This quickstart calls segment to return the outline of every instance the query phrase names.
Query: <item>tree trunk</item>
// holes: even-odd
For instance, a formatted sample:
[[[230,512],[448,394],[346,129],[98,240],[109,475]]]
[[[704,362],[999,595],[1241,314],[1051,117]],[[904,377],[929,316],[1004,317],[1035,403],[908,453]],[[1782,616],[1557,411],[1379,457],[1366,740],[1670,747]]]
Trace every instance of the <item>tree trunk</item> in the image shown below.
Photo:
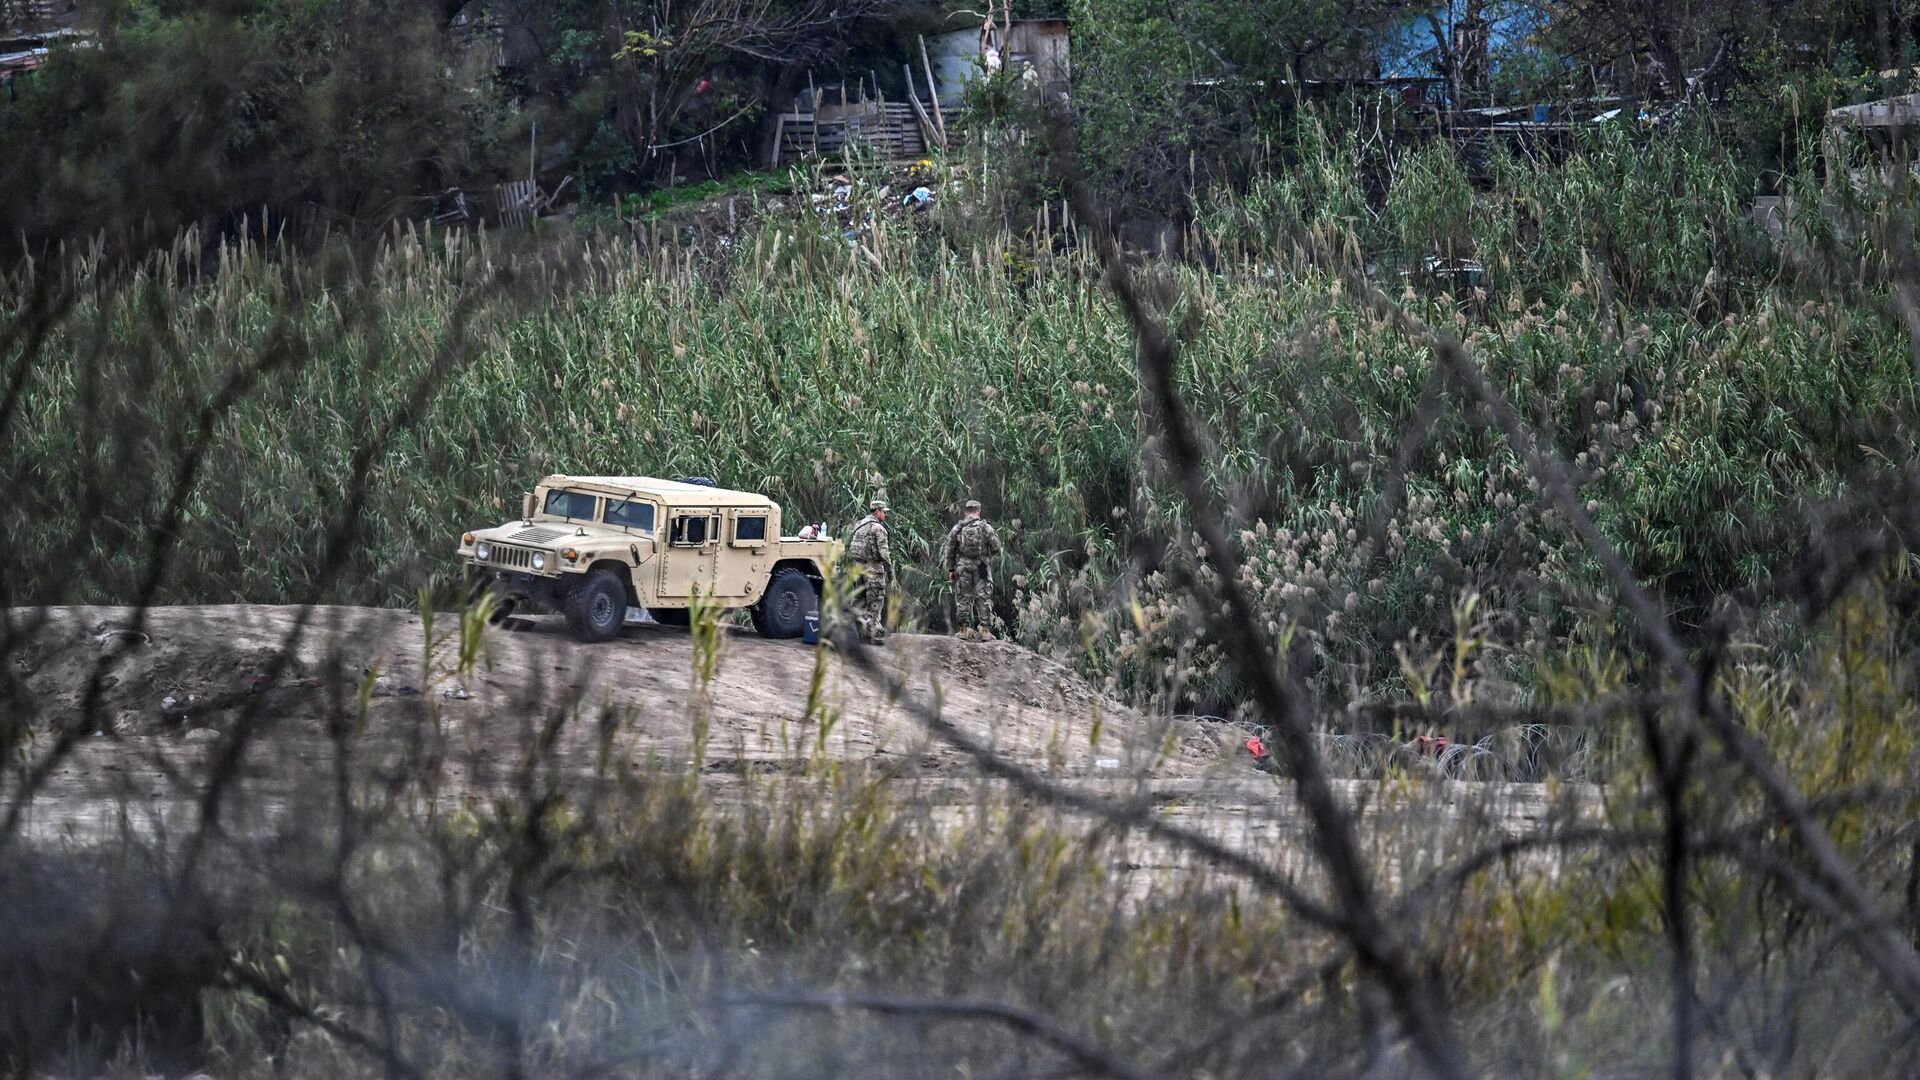
[[[1878,0],[1874,5],[1873,19],[1874,35],[1876,42],[1876,56],[1879,69],[1884,70],[1895,67],[1896,57],[1894,38],[1895,30],[1890,10],[1890,0]]]

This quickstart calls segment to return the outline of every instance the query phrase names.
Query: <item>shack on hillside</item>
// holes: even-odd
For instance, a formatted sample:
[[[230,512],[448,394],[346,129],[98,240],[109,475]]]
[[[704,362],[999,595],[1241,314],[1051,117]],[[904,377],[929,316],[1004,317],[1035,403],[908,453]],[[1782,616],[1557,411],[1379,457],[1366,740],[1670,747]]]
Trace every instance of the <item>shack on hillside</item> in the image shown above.
[[[850,145],[860,144],[884,160],[910,160],[954,140],[967,82],[981,73],[1013,72],[1050,94],[1065,99],[1070,87],[1069,27],[1066,19],[1015,20],[1003,26],[989,15],[978,28],[955,31],[919,41],[918,55],[899,58],[899,83],[892,83],[890,69],[885,80],[898,88],[891,99],[881,88],[882,76],[826,86],[809,85],[776,117],[769,165],[774,168],[806,157],[837,153]]]

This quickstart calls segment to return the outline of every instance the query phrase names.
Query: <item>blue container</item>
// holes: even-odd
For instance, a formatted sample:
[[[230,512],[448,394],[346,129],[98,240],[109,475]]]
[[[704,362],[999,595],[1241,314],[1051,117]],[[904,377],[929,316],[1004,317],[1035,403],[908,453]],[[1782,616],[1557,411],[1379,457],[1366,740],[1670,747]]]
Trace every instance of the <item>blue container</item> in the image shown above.
[[[802,642],[809,644],[816,644],[819,640],[819,615],[817,610],[811,610],[805,613],[802,635]]]

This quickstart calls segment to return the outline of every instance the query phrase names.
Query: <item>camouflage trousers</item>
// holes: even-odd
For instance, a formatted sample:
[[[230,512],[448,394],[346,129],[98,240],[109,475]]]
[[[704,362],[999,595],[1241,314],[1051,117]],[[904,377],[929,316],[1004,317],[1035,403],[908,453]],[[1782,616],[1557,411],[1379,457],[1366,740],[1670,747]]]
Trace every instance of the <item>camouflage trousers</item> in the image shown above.
[[[870,644],[883,644],[888,632],[885,619],[889,580],[889,575],[885,566],[863,566],[861,574],[848,601],[847,610],[854,619],[862,640]]]
[[[977,562],[962,559],[955,568],[954,589],[954,617],[956,629],[974,628],[991,630],[993,625],[993,602],[992,579],[988,574],[981,573]]]

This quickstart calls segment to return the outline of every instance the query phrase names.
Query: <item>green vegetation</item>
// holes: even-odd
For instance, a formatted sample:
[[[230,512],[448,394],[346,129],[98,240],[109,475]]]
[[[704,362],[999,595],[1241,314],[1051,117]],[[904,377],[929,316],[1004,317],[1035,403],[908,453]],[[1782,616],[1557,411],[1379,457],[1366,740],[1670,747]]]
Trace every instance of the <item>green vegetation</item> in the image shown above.
[[[731,175],[724,180],[709,180],[650,192],[645,197],[631,196],[622,204],[623,216],[651,221],[677,208],[695,205],[722,195],[747,195],[789,193],[794,189],[788,174],[765,171],[745,170]]]
[[[1209,434],[1210,483],[1228,505],[1243,589],[1305,688],[1319,764],[1352,787],[1380,919],[1444,1000],[1446,1029],[1490,1072],[1573,1077],[1670,1063],[1676,1014],[1705,1077],[1884,1071],[1912,1039],[1865,931],[1913,936],[1920,743],[1912,734],[1914,566],[1896,523],[1828,596],[1803,587],[1802,539],[1860,515],[1899,520],[1915,405],[1914,354],[1892,297],[1908,195],[1822,191],[1810,170],[1787,181],[1822,226],[1789,229],[1784,266],[1745,209],[1761,179],[1703,129],[1643,140],[1600,129],[1557,162],[1496,155],[1478,175],[1438,148],[1388,159],[1303,121],[1247,189],[1210,201],[1195,238],[1206,260],[1143,269],[1148,304],[1183,340],[1182,391]],[[2,603],[432,600],[460,530],[507,514],[530,478],[553,470],[708,474],[845,529],[873,494],[890,500],[909,622],[938,627],[944,600],[934,547],[964,497],[982,498],[1011,549],[1000,613],[1018,635],[1156,714],[1200,710],[1260,722],[1187,582],[1210,583],[1200,539],[1160,468],[1129,325],[1075,229],[1045,215],[1013,230],[978,160],[921,216],[860,188],[845,214],[801,190],[721,250],[593,236],[395,230],[376,246],[209,245],[197,233],[127,274],[99,246],[16,269],[4,302],[30,328],[42,296],[72,297],[38,335],[8,337]],[[184,855],[131,838],[82,854],[0,845],[0,904],[71,931],[0,938],[0,988],[112,959],[141,978],[51,996],[74,1010],[32,1029],[61,1033],[38,1059],[219,1067],[230,1075],[916,1075],[919,1068],[1047,1072],[1060,1052],[979,1036],[976,1027],[842,1009],[823,1019],[741,996],[819,991],[993,1001],[1033,1012],[1157,1076],[1411,1073],[1373,967],[1264,880],[1220,862],[1131,884],[1111,868],[1158,864],[1132,819],[1097,828],[980,781],[959,818],[898,779],[812,758],[771,780],[622,771],[573,787],[547,758],[586,725],[607,768],[632,717],[527,703],[504,733],[451,722],[428,670],[420,699],[371,723],[372,671],[314,681],[337,760],[312,771],[286,835],[209,831]],[[1354,293],[1359,270],[1427,324],[1457,333],[1511,403],[1578,469],[1579,499],[1715,670],[1708,692],[1810,807],[1799,822],[1695,726],[1693,688],[1649,660],[1601,569],[1503,440],[1452,398],[1420,441],[1430,345]],[[1331,888],[1276,786],[1277,839],[1250,857],[1318,896]],[[702,618],[693,635],[693,775],[713,759],[702,709],[728,640]],[[1791,830],[1820,827],[1884,922],[1852,917]],[[487,748],[510,783],[492,799],[453,796],[454,743]],[[1442,778],[1541,780],[1539,819],[1513,841],[1503,788]],[[4,726],[9,761],[54,762],[79,736]],[[484,654],[482,610],[461,619],[462,675]],[[1364,546],[1407,445],[1406,497]],[[1437,756],[1407,746],[1439,729],[1457,745]],[[1744,618],[1722,624],[1717,600],[1744,590]],[[6,669],[34,661],[8,629]],[[205,786],[241,782],[238,753]]]
[[[1142,436],[1128,335],[1083,255],[1043,236],[996,236],[958,250],[884,212],[855,246],[796,200],[719,260],[627,255],[600,242],[513,254],[461,235],[399,233],[381,247],[371,289],[336,297],[321,267],[233,247],[204,281],[150,270],[121,287],[91,288],[49,339],[23,390],[8,478],[18,500],[3,542],[33,561],[7,584],[15,598],[109,601],[132,594],[146,551],[127,545],[165,506],[170,470],[124,470],[104,519],[74,495],[93,469],[173,460],[221,382],[282,332],[312,348],[312,359],[220,417],[221,448],[201,465],[162,600],[290,602],[313,586],[320,541],[311,524],[346,489],[369,418],[388,415],[441,363],[425,412],[374,462],[368,527],[331,595],[350,602],[401,603],[445,571],[452,537],[507,510],[533,476],[614,468],[706,476],[775,493],[796,516],[849,523],[876,491],[893,500],[910,620],[937,624],[945,602],[933,550],[962,499],[975,494],[1003,524],[1013,553],[1003,615],[1024,638],[1146,695],[1165,691],[1168,663],[1186,656],[1185,694],[1211,704],[1233,692],[1162,570],[1183,558],[1160,541],[1178,524],[1139,456]],[[1577,466],[1603,527],[1642,575],[1684,608],[1732,587],[1768,585],[1774,519],[1846,491],[1899,451],[1894,423],[1913,407],[1911,358],[1900,326],[1871,303],[1768,275],[1766,242],[1744,213],[1741,170],[1704,139],[1661,140],[1641,149],[1605,134],[1560,165],[1502,158],[1482,191],[1437,149],[1402,160],[1380,213],[1366,207],[1354,151],[1305,127],[1296,166],[1219,207],[1207,232],[1225,260],[1219,272],[1172,271],[1188,342],[1187,389],[1217,442],[1217,485],[1234,497],[1248,580],[1274,626],[1304,626],[1322,686],[1347,696],[1405,684],[1396,644],[1451,640],[1466,596],[1504,681],[1531,685],[1529,669],[1567,635],[1608,622],[1593,565],[1532,497],[1518,460],[1493,436],[1450,415],[1416,463],[1384,557],[1355,565],[1353,553],[1431,367],[1425,346],[1363,311],[1327,271],[1300,264],[1275,239],[1298,227],[1372,270],[1428,320],[1454,330]],[[1448,291],[1423,271],[1425,257],[1473,253],[1486,264],[1479,282]],[[519,266],[518,279],[476,292],[469,284],[484,265]],[[449,363],[444,344],[455,327],[472,348]]]
[[[163,239],[196,223],[209,235],[243,221],[254,234],[377,231],[392,219],[420,216],[447,187],[494,174],[502,162],[503,107],[464,79],[448,78],[464,59],[428,4],[284,3],[260,1],[181,10],[182,5],[139,2],[101,4],[96,37],[82,44],[57,43],[48,67],[10,85],[0,112],[0,184],[15,194],[0,205],[0,224],[9,238],[8,262],[80,235],[156,233]]]
[[[1380,38],[1426,10],[1400,1],[1014,4],[1075,17],[1071,164],[1014,71],[972,84],[968,144],[936,160],[931,208],[802,170],[674,185],[765,154],[758,121],[821,70],[860,71],[945,15],[899,0],[439,4],[109,3],[97,38],[13,85],[0,117],[0,231],[20,238],[0,275],[0,1074],[415,1078],[838,1076],[1503,1077],[1900,1075],[1920,1041],[1920,670],[1919,288],[1914,184],[1864,138],[1825,139],[1827,105],[1899,83],[1914,4],[1555,4],[1536,59],[1489,75],[1469,34],[1436,41],[1454,101],[1585,95],[1603,65],[1660,117],[1506,145],[1411,137],[1424,121],[1332,84],[1373,73]],[[690,615],[684,709],[588,700],[590,651],[490,668],[503,634],[450,580],[457,535],[506,517],[545,472],[693,473],[764,492],[842,536],[874,495],[890,501],[906,628],[943,630],[948,598],[937,546],[964,499],[981,498],[1007,545],[997,614],[1018,642],[1076,667],[1179,747],[1159,776],[1045,746],[978,749],[937,717],[944,687],[1020,650],[908,641],[866,683],[844,639],[745,699],[779,758],[749,756],[714,719],[741,649],[701,602]],[[234,627],[182,650],[139,613],[67,612],[68,654],[49,656],[42,604],[417,604],[426,642],[418,672],[341,626],[327,656]],[[583,198],[572,229],[429,228],[447,189],[525,175]],[[1223,522],[1185,494],[1153,329],[1180,342],[1177,382]],[[848,749],[864,692],[919,715],[906,743]],[[1064,208],[1082,173],[1131,250],[1114,266]],[[1504,423],[1537,431],[1575,490],[1553,508],[1552,475]],[[1009,666],[976,688],[1048,714]],[[1778,236],[1749,212],[1758,193],[1792,199]],[[1279,775],[1254,771],[1238,741],[1259,730]],[[509,26],[496,64],[480,14]],[[168,680],[208,668],[183,705]]]

